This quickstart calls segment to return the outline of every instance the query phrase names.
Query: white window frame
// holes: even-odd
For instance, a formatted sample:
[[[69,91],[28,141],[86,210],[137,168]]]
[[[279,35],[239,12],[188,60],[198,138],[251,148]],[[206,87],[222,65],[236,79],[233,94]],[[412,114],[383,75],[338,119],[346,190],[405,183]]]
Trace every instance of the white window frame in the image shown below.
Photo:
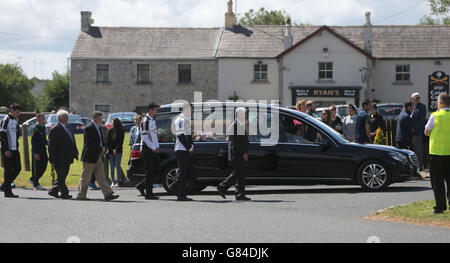
[[[253,81],[256,82],[268,82],[268,69],[269,71],[268,63],[263,63],[263,61],[258,61],[257,63],[253,63]],[[262,78],[262,74],[266,73],[266,79]],[[262,67],[265,66],[266,66],[266,71],[263,71]],[[257,66],[259,66],[259,70],[255,70],[256,65]],[[258,78],[256,78],[256,74],[259,74],[260,77]]]
[[[411,65],[409,64],[396,64],[395,67],[395,82],[411,82]],[[399,80],[397,79],[397,75],[401,75],[401,80]],[[401,67],[401,71],[397,71],[398,66],[399,67]],[[408,75],[408,80],[405,80],[405,75]],[[405,67],[408,67],[408,71],[404,71]]]
[[[333,80],[334,78],[334,63],[329,61],[321,61],[319,62],[318,63],[318,80]],[[327,73],[330,72],[331,72],[332,76],[331,78],[327,78]],[[324,72],[325,76],[324,78],[321,78],[320,75],[321,72]],[[320,65],[323,63],[325,67],[325,69],[320,69]],[[330,64],[331,64],[331,70],[327,69],[327,65]]]

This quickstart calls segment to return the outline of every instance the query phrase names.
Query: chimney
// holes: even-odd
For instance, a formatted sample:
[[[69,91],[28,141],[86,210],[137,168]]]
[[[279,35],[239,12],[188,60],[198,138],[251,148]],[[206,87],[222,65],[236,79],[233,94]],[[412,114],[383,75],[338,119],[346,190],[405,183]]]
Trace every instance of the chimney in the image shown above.
[[[370,12],[366,12],[365,17],[366,15],[366,22],[364,25],[364,50],[368,52],[371,56],[372,54],[372,44],[373,40],[372,33],[372,28],[371,19],[370,20],[371,13]]]
[[[81,14],[81,31],[84,32],[88,33],[91,26],[94,22],[94,21],[95,20],[91,19],[92,13],[88,11],[82,11]]]
[[[286,24],[285,27],[284,42],[284,50],[286,50],[293,46],[293,38],[291,30],[291,21],[292,20],[288,19]]]
[[[236,17],[233,11],[233,4],[232,0],[230,0],[227,5],[228,5],[228,12],[225,13],[225,28],[229,29],[234,27],[234,26],[236,23]]]

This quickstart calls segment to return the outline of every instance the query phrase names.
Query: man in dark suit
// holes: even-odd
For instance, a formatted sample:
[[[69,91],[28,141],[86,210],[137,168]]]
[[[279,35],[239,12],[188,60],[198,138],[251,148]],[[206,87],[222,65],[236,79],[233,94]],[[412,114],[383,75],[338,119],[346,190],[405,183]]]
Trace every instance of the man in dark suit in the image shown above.
[[[80,190],[77,199],[80,200],[88,200],[86,196],[89,184],[91,181],[93,173],[103,193],[106,201],[110,201],[118,198],[118,195],[114,195],[112,189],[107,182],[105,177],[103,157],[106,151],[106,149],[100,127],[103,121],[103,113],[96,111],[93,115],[93,120],[84,131],[84,144],[81,159],[83,163],[82,173],[80,177]]]
[[[413,109],[411,117],[413,137],[413,148],[415,152],[419,162],[419,169],[422,170],[423,164],[423,157],[424,153],[423,144],[424,146],[423,139],[423,135],[424,137],[423,131],[425,128],[426,120],[426,116],[427,112],[426,107],[423,103],[420,102],[421,98],[419,92],[414,92],[411,97],[411,100],[413,104]]]
[[[412,107],[412,103],[410,102],[405,102],[404,106],[402,111],[398,117],[396,133],[396,138],[397,148],[404,149],[411,149],[413,137],[412,128],[412,124],[410,116],[411,115]]]
[[[228,189],[235,183],[236,191],[235,196],[237,201],[250,201],[251,199],[245,196],[245,164],[248,160],[248,156],[247,152],[249,141],[248,134],[246,130],[246,108],[237,108],[235,111],[236,119],[230,126],[229,130],[227,132],[231,145],[233,167],[233,171],[231,175],[222,182],[221,182],[217,188],[220,195],[225,199],[225,196]]]
[[[69,193],[66,183],[66,179],[71,165],[76,158],[78,161],[78,150],[76,144],[75,138],[70,131],[68,124],[68,112],[64,110],[59,110],[56,114],[59,123],[50,131],[48,147],[50,164],[51,163],[55,169],[57,175],[57,179],[53,185],[53,188],[49,191],[49,195],[56,198],[71,199],[72,197]],[[58,195],[60,191],[61,196]]]

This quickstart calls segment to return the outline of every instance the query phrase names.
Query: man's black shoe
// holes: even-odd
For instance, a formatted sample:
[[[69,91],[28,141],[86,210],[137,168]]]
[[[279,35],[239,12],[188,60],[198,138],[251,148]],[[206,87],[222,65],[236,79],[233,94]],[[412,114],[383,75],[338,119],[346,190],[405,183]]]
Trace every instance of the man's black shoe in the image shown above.
[[[218,190],[220,196],[224,199],[226,199],[226,193],[225,189],[221,188],[223,187],[217,186],[217,190]]]
[[[5,195],[5,198],[17,198],[20,196],[16,195],[12,194],[14,193],[5,193],[4,197]]]
[[[249,198],[245,196],[237,196],[236,199],[238,201],[251,201],[251,198]]]
[[[62,194],[61,199],[66,200],[72,199],[72,196],[70,195],[63,195]]]
[[[148,200],[157,200],[160,198],[158,196],[154,195],[149,195],[151,196],[146,196],[145,199]]]
[[[432,214],[436,215],[437,214],[441,214],[445,211],[439,210],[437,210],[435,209]]]
[[[145,196],[145,186],[143,185],[137,185],[136,188],[140,193],[140,196]]]
[[[105,197],[105,200],[108,201],[114,200],[120,197],[119,196],[119,195],[110,194],[109,196]]]
[[[0,191],[3,192],[4,190],[3,191],[3,186],[4,185],[0,184]]]
[[[60,195],[56,192],[49,192],[48,195],[53,197],[56,198],[61,198],[61,196],[58,196]]]
[[[177,198],[177,201],[193,201],[193,199],[186,197],[181,197]]]

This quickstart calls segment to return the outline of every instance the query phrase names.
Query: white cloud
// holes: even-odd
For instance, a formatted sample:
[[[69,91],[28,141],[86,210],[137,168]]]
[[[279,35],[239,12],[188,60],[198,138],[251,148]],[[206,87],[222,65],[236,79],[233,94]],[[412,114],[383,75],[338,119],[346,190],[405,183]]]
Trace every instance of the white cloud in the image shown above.
[[[71,1],[49,0],[1,0],[0,11],[0,64],[6,61],[17,62],[17,57],[22,57],[22,64],[26,73],[31,77],[34,71],[38,77],[40,74],[40,61],[44,61],[44,77],[49,78],[53,70],[64,71],[66,67],[66,59],[73,48],[74,42],[35,38],[27,38],[2,34],[6,32],[30,36],[51,37],[75,40],[80,30],[80,11],[93,11],[94,25],[103,26],[176,27],[211,27],[224,26],[224,14],[227,9],[227,0],[77,0]],[[417,3],[417,0],[398,0],[394,1],[386,0],[283,0],[238,0],[238,13],[244,13],[251,8],[256,9],[263,7],[269,10],[278,9],[283,9],[291,15],[295,21],[321,25],[362,25],[365,21],[364,13],[371,10],[373,22],[384,19]],[[430,11],[426,4],[421,4],[415,8],[386,21],[382,24],[417,24],[422,16]],[[34,68],[33,64],[39,65]]]

